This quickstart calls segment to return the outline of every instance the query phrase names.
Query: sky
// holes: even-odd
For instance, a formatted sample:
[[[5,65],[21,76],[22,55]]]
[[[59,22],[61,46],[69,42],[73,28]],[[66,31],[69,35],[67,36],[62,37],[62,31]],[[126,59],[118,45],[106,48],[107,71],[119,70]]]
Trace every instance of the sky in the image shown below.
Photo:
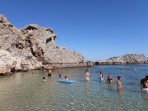
[[[143,54],[148,58],[148,0],[0,0],[0,14],[5,15],[10,22],[17,28],[21,28],[29,24],[37,24],[43,27],[48,27],[52,28],[57,37],[55,41],[60,46],[67,48],[67,49],[76,51],[84,56],[86,60],[96,60],[109,59],[110,57],[119,56],[127,54]]]

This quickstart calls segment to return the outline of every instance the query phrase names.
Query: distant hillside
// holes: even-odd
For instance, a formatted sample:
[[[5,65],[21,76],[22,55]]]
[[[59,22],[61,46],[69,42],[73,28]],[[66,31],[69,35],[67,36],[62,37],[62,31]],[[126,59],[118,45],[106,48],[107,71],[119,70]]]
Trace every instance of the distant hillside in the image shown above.
[[[148,58],[147,58],[142,54],[126,54],[126,55],[114,57],[111,58],[106,60],[100,60],[96,61],[96,64],[144,64],[148,63]]]

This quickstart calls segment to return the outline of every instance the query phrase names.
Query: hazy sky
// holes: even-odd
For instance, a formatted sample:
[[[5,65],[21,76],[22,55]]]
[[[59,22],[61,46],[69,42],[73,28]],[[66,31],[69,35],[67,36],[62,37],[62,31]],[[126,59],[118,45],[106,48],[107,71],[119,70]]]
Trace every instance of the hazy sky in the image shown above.
[[[23,27],[29,24],[37,24],[44,27],[49,27],[53,29],[55,34],[57,35],[56,42],[59,45],[67,48],[70,50],[74,50],[84,55],[86,60],[95,60],[106,59],[111,57],[116,56],[132,53],[141,54],[145,54],[148,58],[148,0],[0,0],[0,13],[5,15],[10,22],[16,27],[19,28]]]

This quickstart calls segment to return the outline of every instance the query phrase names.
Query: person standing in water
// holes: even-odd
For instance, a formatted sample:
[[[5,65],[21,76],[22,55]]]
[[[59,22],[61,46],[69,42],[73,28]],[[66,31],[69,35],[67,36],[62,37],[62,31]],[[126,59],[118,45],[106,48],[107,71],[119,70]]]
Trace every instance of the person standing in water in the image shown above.
[[[108,74],[107,81],[109,84],[113,84],[113,78],[111,74]]]
[[[51,77],[52,73],[52,69],[49,69],[48,72],[48,76]]]
[[[147,92],[148,94],[148,74],[145,78],[141,79],[140,85],[142,93],[143,92]]]
[[[100,70],[100,74],[103,74],[103,71],[101,67]]]
[[[101,82],[104,78],[103,73],[103,72],[102,68],[100,68],[100,75],[99,78]]]
[[[104,79],[103,73],[100,73],[100,77],[99,77],[101,81]]]
[[[121,84],[122,77],[120,76],[116,77],[118,78],[117,83],[117,90],[119,94],[122,92],[123,88],[122,87],[122,82]]]
[[[61,76],[61,69],[58,69],[58,77],[60,80]]]
[[[86,70],[85,79],[87,81],[91,80],[90,79],[90,73],[87,71]]]

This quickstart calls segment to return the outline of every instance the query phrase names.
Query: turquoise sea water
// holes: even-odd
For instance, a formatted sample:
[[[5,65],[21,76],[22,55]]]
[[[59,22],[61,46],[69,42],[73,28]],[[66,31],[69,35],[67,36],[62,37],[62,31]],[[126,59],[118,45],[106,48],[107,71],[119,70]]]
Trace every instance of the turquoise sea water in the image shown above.
[[[62,76],[67,75],[69,79],[75,80],[76,82],[72,84],[66,84],[57,82],[57,71],[54,71],[51,78],[47,77],[47,72],[44,70],[38,70],[32,71],[35,73],[29,72],[24,73],[20,72],[15,73],[10,76],[0,76],[0,111],[148,111],[148,94],[142,94],[140,91],[140,80],[148,74],[148,65],[106,65],[102,66],[97,66],[90,68],[90,72],[91,76],[90,82],[84,82],[85,68],[66,68],[62,69]],[[123,93],[120,95],[117,94],[117,89],[116,82],[118,74],[122,76]],[[112,86],[107,84],[106,80],[108,73],[111,73],[114,78],[115,82]],[[103,69],[104,76],[104,80],[100,84],[99,77],[99,68]],[[42,82],[42,78],[44,75],[46,78],[46,82]]]

